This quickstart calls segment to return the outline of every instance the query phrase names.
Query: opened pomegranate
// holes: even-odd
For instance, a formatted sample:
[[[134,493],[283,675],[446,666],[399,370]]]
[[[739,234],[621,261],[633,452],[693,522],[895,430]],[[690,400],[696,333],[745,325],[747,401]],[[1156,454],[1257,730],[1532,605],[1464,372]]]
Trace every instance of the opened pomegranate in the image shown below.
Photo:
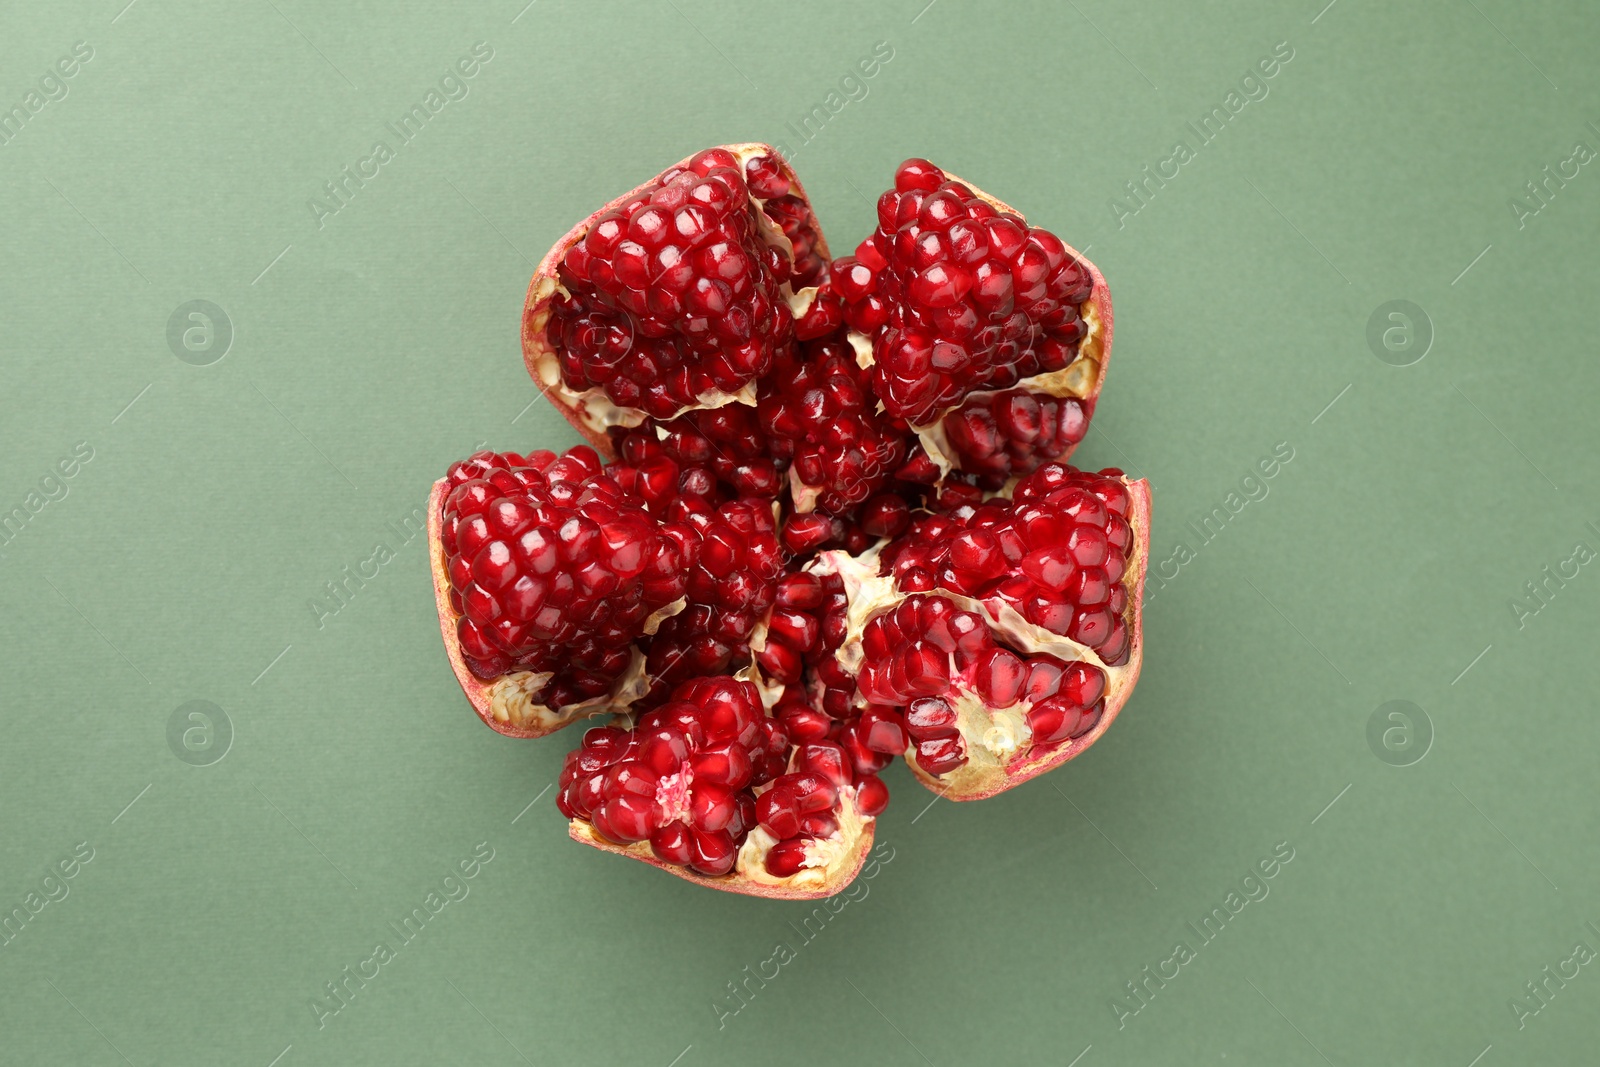
[[[1140,602],[1149,535],[1149,486],[1112,470],[1089,474],[1063,464],[1086,432],[1110,357],[1112,309],[1104,279],[1090,262],[1006,205],[920,159],[902,163],[878,205],[878,227],[850,256],[830,261],[821,229],[789,164],[765,144],[708,148],[604,207],[559,240],[532,278],[523,321],[524,359],[538,386],[590,443],[564,453],[480,453],[451,467],[430,501],[430,539],[441,630],[456,674],[485,723],[510,736],[537,737],[583,717],[606,716],[565,759],[557,801],[574,838],[716,888],[770,897],[823,897],[846,886],[860,867],[889,794],[879,773],[899,755],[923,784],[954,800],[977,799],[1011,787],[1080,754],[1105,732],[1128,698],[1142,662]]]

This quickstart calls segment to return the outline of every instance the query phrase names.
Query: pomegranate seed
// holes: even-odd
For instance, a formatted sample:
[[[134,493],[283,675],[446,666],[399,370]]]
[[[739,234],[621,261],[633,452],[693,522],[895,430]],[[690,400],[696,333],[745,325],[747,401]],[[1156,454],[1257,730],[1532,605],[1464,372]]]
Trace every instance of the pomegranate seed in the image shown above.
[[[917,746],[915,756],[918,765],[930,774],[940,775],[964,765],[967,761],[963,744],[959,737],[952,737],[920,741]]]
[[[957,733],[957,714],[944,699],[930,697],[917,699],[911,703],[905,718],[906,729],[912,737],[919,741],[956,737]]]
[[[1026,718],[1035,744],[1054,744],[1066,740],[1074,735],[1081,716],[1081,709],[1063,698],[1057,697],[1043,701],[1028,711]]]
[[[690,843],[690,853],[689,866],[699,873],[714,877],[726,874],[733,868],[737,855],[737,848],[730,835],[723,832],[707,832],[691,829],[689,833]]]
[[[776,877],[790,877],[804,868],[808,844],[807,840],[797,838],[778,842],[769,850],[765,860],[765,868],[768,873]]]
[[[889,798],[888,789],[877,776],[873,775],[862,778],[858,787],[857,804],[863,815],[876,816],[886,809]]]

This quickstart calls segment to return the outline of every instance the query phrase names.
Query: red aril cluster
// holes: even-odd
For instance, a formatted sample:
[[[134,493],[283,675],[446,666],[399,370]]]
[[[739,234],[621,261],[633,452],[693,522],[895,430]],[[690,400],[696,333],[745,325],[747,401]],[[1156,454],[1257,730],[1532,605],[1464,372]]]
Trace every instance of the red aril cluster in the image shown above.
[[[646,841],[658,860],[710,876],[725,875],[733,868],[738,851],[756,824],[757,802],[751,787],[763,785],[784,771],[789,745],[780,725],[765,715],[754,685],[725,677],[694,678],[674,689],[671,701],[643,715],[633,730],[602,726],[586,732],[580,748],[568,754],[559,781],[558,806],[566,817],[588,821],[605,839],[623,845]]]
[[[757,204],[752,201],[736,158],[725,149],[710,149],[662,175],[654,184],[601,215],[561,261],[559,279],[567,295],[555,301],[548,328],[564,384],[578,392],[600,387],[616,405],[642,409],[657,418],[670,418],[712,393],[733,393],[769,369],[775,350],[793,336],[793,323],[782,289],[793,270],[789,252],[764,238]]]
[[[750,195],[760,201],[762,212],[779,226],[790,246],[791,254],[790,282],[795,289],[818,285],[826,275],[828,267],[820,234],[809,206],[803,198],[794,194],[794,186],[774,156],[759,153],[746,160],[745,174]]]
[[[684,467],[708,470],[735,496],[773,499],[781,493],[787,460],[774,454],[758,419],[756,409],[743,404],[730,404],[713,408],[692,410],[672,420],[612,434],[625,461],[636,464],[653,455],[665,455]]]
[[[1093,275],[1054,235],[996,207],[925,160],[912,159],[897,169],[894,187],[878,200],[878,229],[855,252],[835,263],[829,285],[845,303],[845,319],[851,328],[874,338],[874,386],[889,413],[925,425],[974,390],[1005,388],[1030,375],[1062,369],[1072,362],[1086,330],[1079,307],[1091,294]]]
[[[687,561],[685,591],[688,603],[682,611],[665,620],[649,644],[647,666],[658,687],[675,685],[680,680],[738,670],[750,663],[750,640],[774,608],[775,585],[784,567],[770,501],[734,500],[712,511],[701,502],[684,501],[676,511],[681,517],[665,526],[662,531],[677,544],[681,557]]]
[[[1065,661],[1045,653],[1026,654],[1005,646],[980,613],[964,609],[942,596],[912,594],[868,623],[862,637],[866,663],[856,681],[874,719],[904,730],[916,747],[910,755],[929,774],[942,775],[967,763],[970,752],[962,735],[959,709],[964,702],[988,716],[1003,712],[1021,713],[1030,733],[1025,743],[1018,737],[1018,747],[1054,745],[1082,735],[1099,723],[1106,678],[1100,667],[1081,661]]]
[[[944,417],[942,425],[948,440],[960,458],[962,470],[1002,478],[1033,470],[1041,464],[1069,454],[1085,437],[1094,404],[1069,395],[1060,397],[1018,389],[973,395]]]
[[[797,490],[796,505],[807,511],[814,509],[832,515],[843,515],[885,486],[905,462],[910,435],[904,421],[877,412],[877,401],[842,332],[803,344],[793,356],[781,356],[761,384],[758,406],[760,424],[772,453],[790,468],[803,489]]]
[[[775,840],[765,856],[765,870],[775,877],[791,877],[813,862],[818,842],[836,838],[841,832],[841,815],[849,817],[848,807],[860,816],[875,817],[888,805],[888,790],[874,773],[856,773],[841,745],[825,741],[799,743],[792,757],[792,770],[774,779],[770,788],[762,792],[755,807],[759,824]]]
[[[604,694],[630,661],[630,644],[641,634],[650,615],[684,594],[687,583],[684,556],[641,506],[603,471],[594,450],[580,445],[559,458],[547,450],[526,455],[481,452],[449,469],[441,532],[458,640],[472,673],[485,680],[514,671],[554,672],[545,689],[545,703],[555,707]]]
[[[1107,665],[1125,664],[1130,648],[1130,631],[1122,616],[1129,601],[1124,579],[1134,536],[1128,519],[1131,498],[1116,469],[1093,474],[1050,463],[1018,482],[1011,501],[998,499],[948,515],[932,515],[915,522],[908,533],[884,552],[884,562],[904,591],[924,591],[939,587],[974,598],[1008,604],[1037,626],[1092,648]]]

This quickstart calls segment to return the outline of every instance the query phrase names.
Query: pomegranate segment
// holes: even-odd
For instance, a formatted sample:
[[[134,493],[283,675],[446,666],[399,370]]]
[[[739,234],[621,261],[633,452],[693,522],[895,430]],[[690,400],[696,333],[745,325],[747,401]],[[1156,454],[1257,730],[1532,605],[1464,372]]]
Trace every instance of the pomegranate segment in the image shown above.
[[[1008,789],[1083,752],[1110,726],[1137,678],[1142,656],[1140,602],[1148,545],[1149,499],[1147,484],[1110,469],[1095,475],[1050,463],[1016,484],[1012,501],[995,500],[917,519],[902,538],[865,557],[826,551],[811,568],[843,589],[844,611],[826,618],[834,664],[816,671],[824,704],[843,717],[852,702],[866,718],[904,728],[907,763],[923,783],[956,800],[978,799]]]
[[[580,445],[560,457],[546,451],[524,455],[483,452],[453,466],[436,487],[429,523],[436,588],[452,662],[480,713],[497,729],[521,736],[540,736],[581,715],[605,712],[629,703],[646,690],[643,655],[633,644],[683,607],[687,583],[683,550],[602,466],[593,449]]]
[[[693,881],[757,895],[803,898],[831,895],[853,878],[871,844],[873,818],[887,804],[887,791],[875,776],[856,777],[841,747],[824,742],[792,746],[781,724],[766,714],[754,684],[726,677],[696,678],[676,687],[669,702],[641,716],[635,726],[596,727],[585,734],[580,748],[568,754],[559,781],[558,807],[571,821],[573,839],[644,860]]]
[[[964,595],[1007,604],[1035,625],[1088,646],[1113,667],[1126,663],[1130,645],[1129,629],[1122,617],[1130,599],[1124,582],[1134,535],[1129,520],[1132,498],[1118,471],[1108,470],[1096,475],[1051,463],[1018,482],[1011,502],[998,500],[917,521],[908,533],[884,550],[883,563],[907,592],[939,587]]]
[[[754,405],[756,381],[795,337],[794,301],[810,304],[810,297],[796,295],[821,281],[827,270],[827,247],[797,179],[771,147],[748,143],[707,149],[685,160],[582,222],[557,243],[534,274],[524,314],[523,345],[528,370],[561,412],[598,447],[604,447],[604,431],[735,403]]]
[[[1010,206],[952,177],[924,159],[910,159],[898,167],[893,187],[878,199],[878,229],[850,255],[837,261],[823,290],[842,299],[846,324],[871,342],[873,388],[888,413],[913,423],[929,455],[946,467],[1005,477],[1026,472],[1043,462],[1065,459],[1083,438],[1101,384],[1110,345],[1110,295],[1098,271],[1051,232],[1032,226]]]

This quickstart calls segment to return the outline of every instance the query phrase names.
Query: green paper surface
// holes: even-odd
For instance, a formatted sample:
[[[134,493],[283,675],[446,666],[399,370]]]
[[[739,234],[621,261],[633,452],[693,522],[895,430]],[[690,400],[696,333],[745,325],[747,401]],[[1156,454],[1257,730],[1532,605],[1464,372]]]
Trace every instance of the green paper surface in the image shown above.
[[[0,51],[0,295],[0,513],[6,739],[0,757],[0,1062],[23,1064],[965,1064],[1573,1064],[1594,1062],[1600,1023],[1600,843],[1594,801],[1600,564],[1594,294],[1600,279],[1600,34],[1585,5],[1304,3],[1195,4],[566,2],[417,5],[71,1],[8,8]],[[718,894],[570,842],[549,791],[576,733],[516,742],[484,729],[462,697],[441,648],[419,522],[431,481],[473,448],[564,448],[577,438],[528,380],[520,358],[519,311],[534,263],[573,222],[695,149],[751,139],[787,148],[839,255],[872,231],[875,198],[905,156],[931,157],[1085,250],[1109,278],[1117,310],[1114,361],[1079,463],[1150,478],[1155,501],[1144,675],[1114,728],[1081,760],[982,804],[939,802],[896,766],[877,865],[838,911]]]

